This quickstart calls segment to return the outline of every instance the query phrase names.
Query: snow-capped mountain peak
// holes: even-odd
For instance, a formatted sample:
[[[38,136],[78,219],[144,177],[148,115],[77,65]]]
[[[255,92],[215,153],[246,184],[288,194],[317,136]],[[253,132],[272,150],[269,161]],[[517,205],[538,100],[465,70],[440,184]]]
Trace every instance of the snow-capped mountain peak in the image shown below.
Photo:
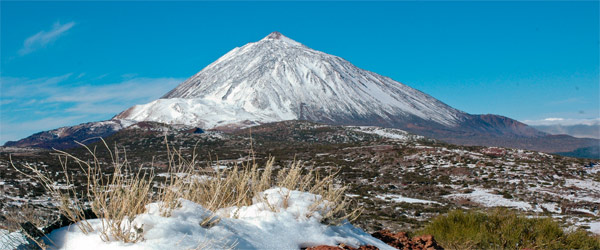
[[[265,39],[272,39],[276,40],[278,39],[285,38],[290,39],[284,36],[279,32],[278,31],[274,31],[264,38]]]
[[[178,123],[206,128],[211,128],[231,124],[253,124],[286,120],[301,119],[328,123],[368,125],[376,121],[380,124],[393,124],[399,121],[412,122],[428,121],[444,126],[456,126],[464,114],[430,96],[391,79],[359,68],[342,58],[311,49],[277,32],[273,32],[261,40],[232,50],[181,84],[158,100],[144,105],[135,106],[119,114],[116,118],[140,121],[153,121],[174,124]]]
[[[279,32],[278,31],[274,31],[260,41],[271,41],[275,40],[279,42],[283,42],[292,45],[299,46],[303,46],[302,44],[289,38],[285,36]]]

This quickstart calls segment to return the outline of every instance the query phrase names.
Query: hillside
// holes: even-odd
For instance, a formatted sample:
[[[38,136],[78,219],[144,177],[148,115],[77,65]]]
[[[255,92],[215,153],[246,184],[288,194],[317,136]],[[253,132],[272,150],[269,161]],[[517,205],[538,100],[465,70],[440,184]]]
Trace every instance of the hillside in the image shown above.
[[[435,216],[455,208],[472,208],[507,207],[519,210],[532,215],[543,214],[554,216],[565,224],[586,227],[597,232],[600,221],[598,211],[600,196],[600,167],[583,160],[530,151],[495,147],[459,146],[442,143],[395,129],[384,129],[373,127],[335,126],[296,121],[265,124],[233,132],[207,131],[203,133],[196,133],[192,130],[167,129],[164,124],[150,123],[142,128],[122,130],[107,139],[108,145],[118,145],[125,150],[129,161],[135,166],[148,166],[151,161],[157,174],[166,171],[165,138],[173,145],[184,150],[184,157],[191,158],[195,148],[198,165],[228,168],[234,164],[247,161],[252,147],[257,162],[265,162],[269,156],[275,157],[276,169],[286,168],[294,159],[302,161],[307,168],[312,167],[325,173],[338,171],[338,181],[349,185],[348,195],[366,209],[355,224],[371,233],[380,229],[409,230],[417,228]],[[8,154],[12,154],[12,160],[17,165],[27,162],[47,169],[48,173],[61,172],[58,159],[48,151],[36,149],[2,148],[0,167],[0,180],[5,186],[1,204],[3,211],[15,211],[27,201],[32,206],[40,207],[40,211],[52,211],[51,205],[44,196],[43,190],[29,181],[23,181],[21,176],[9,168]],[[68,152],[85,159],[90,156],[85,150],[76,148]],[[103,153],[101,144],[95,143],[91,147],[96,147],[101,161],[110,161]],[[157,178],[159,182],[165,179]]]

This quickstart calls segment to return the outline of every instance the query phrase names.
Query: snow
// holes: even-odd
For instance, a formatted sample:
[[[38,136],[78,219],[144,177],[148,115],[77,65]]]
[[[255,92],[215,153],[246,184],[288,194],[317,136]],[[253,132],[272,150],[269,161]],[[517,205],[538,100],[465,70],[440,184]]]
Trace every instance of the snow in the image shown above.
[[[221,170],[226,169],[229,167],[225,165],[213,165],[212,167],[215,171],[217,170]]]
[[[400,195],[392,194],[385,194],[383,195],[377,195],[376,197],[380,199],[386,200],[391,199],[391,201],[397,202],[416,203],[436,204],[441,204],[438,202],[433,201],[418,199],[405,197]]]
[[[276,187],[265,191],[261,194],[261,198],[255,197],[251,206],[225,208],[216,212],[220,220],[211,227],[200,227],[201,222],[213,214],[198,204],[185,200],[181,200],[181,207],[173,211],[171,217],[163,217],[159,215],[158,204],[154,203],[147,206],[147,212],[136,217],[132,223],[137,226],[143,228],[144,240],[138,243],[104,242],[100,239],[98,231],[85,235],[75,226],[61,228],[52,232],[49,237],[59,249],[195,249],[202,246],[212,249],[232,248],[237,249],[296,249],[319,245],[337,245],[341,243],[352,246],[356,246],[368,244],[376,246],[381,249],[395,249],[348,223],[337,226],[331,226],[320,223],[321,215],[318,211],[311,213],[311,207],[319,197],[313,194]],[[96,228],[100,228],[101,222],[97,219],[89,221]],[[274,212],[269,206],[276,207]],[[320,205],[325,206],[327,201]]]
[[[582,227],[586,229],[588,231],[599,236],[600,236],[600,221],[596,219],[594,220],[589,221],[588,219],[574,218],[569,218],[568,221],[574,224],[566,229],[571,230],[575,230],[578,228]],[[564,218],[564,216],[554,216],[554,218]]]
[[[527,189],[532,192],[547,194],[556,197],[560,197],[560,198],[578,202],[588,202],[597,203],[600,198],[600,182],[595,181],[588,179],[583,180],[577,179],[565,179],[564,187],[567,189],[560,189],[544,187],[531,187]]]
[[[397,140],[406,141],[414,137],[415,138],[422,138],[421,136],[411,135],[410,136],[408,132],[398,129],[385,128],[370,126],[360,126],[356,127],[348,127],[351,129],[355,131],[371,134],[373,134],[386,138]]]
[[[588,209],[580,208],[573,208],[575,209],[571,209],[571,211],[575,211],[588,214],[592,216],[600,216],[600,213],[592,211]]]
[[[544,204],[539,204],[539,208],[534,211],[538,212],[542,212],[543,211],[542,207],[549,211],[549,212],[554,213],[560,213],[561,211],[561,210],[560,206],[556,203],[542,203]]]
[[[11,232],[7,230],[1,229],[0,230],[0,249],[19,249],[18,247],[23,245],[28,244],[28,240],[25,235],[19,232]]]
[[[273,32],[261,40],[262,41],[269,40],[273,40],[277,42],[281,42],[287,45],[292,46],[303,46],[302,44],[295,41],[283,35],[279,32],[275,31],[276,32]]]
[[[229,52],[188,79],[159,99],[147,104],[135,106],[119,114],[116,118],[140,121],[154,121],[172,124],[183,124],[211,128],[218,126],[246,124],[251,125],[268,122],[299,119],[315,121],[379,120],[385,122],[415,117],[448,126],[457,126],[466,114],[452,108],[428,95],[387,77],[358,68],[342,58],[311,49],[278,33],[274,32],[258,42],[250,43]]]
[[[213,128],[230,124],[243,124],[248,121],[253,125],[284,120],[292,120],[298,118],[293,114],[288,112],[264,113],[253,113],[249,112],[242,107],[238,107],[203,99],[194,99],[172,98],[170,99],[159,99],[144,105],[137,105],[129,109],[127,119],[139,121],[151,121],[172,124],[183,124],[201,127],[207,129]]]
[[[585,171],[589,174],[593,174],[600,173],[600,165],[594,165],[594,167],[589,168],[585,168]]]
[[[587,226],[589,226],[589,231],[595,234],[600,235],[600,221],[595,221],[597,222],[593,222],[587,223]]]
[[[476,188],[472,193],[462,194],[452,194],[444,196],[450,199],[456,199],[465,198],[477,203],[485,207],[511,207],[519,209],[528,211],[534,209],[529,203],[521,201],[517,201],[510,199],[505,199],[502,195],[492,194],[490,190],[480,188]]]
[[[600,182],[589,180],[570,179],[566,179],[565,182],[565,187],[572,186],[574,186],[578,188],[598,192],[600,193]]]

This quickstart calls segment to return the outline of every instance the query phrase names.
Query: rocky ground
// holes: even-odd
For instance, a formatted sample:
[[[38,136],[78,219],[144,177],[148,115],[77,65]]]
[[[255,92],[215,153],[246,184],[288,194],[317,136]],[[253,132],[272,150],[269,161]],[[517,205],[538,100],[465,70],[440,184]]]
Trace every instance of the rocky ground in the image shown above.
[[[123,130],[105,139],[112,149],[116,144],[135,168],[153,169],[158,175],[156,181],[164,180],[167,164],[165,139],[173,146],[180,149],[189,160],[195,154],[197,166],[206,169],[226,168],[251,159],[251,150],[256,161],[260,163],[273,155],[279,168],[287,167],[294,159],[303,162],[305,167],[324,172],[338,172],[339,182],[350,187],[348,193],[364,211],[355,224],[370,232],[386,229],[394,231],[410,231],[418,228],[434,216],[456,208],[481,209],[493,207],[507,207],[519,210],[532,216],[548,215],[559,219],[568,227],[582,227],[600,234],[600,167],[597,162],[536,152],[505,148],[456,146],[409,134],[401,130],[366,127],[329,126],[299,121],[289,121],[269,124],[236,131],[224,131],[168,130],[159,124],[147,124],[136,129]],[[11,167],[11,161],[18,169],[24,164],[30,164],[41,168],[56,180],[55,185],[63,185],[61,162],[53,151],[36,149],[2,147],[0,151],[0,206],[3,216],[0,225],[7,226],[14,215],[29,211],[28,217],[40,220],[33,223],[43,223],[56,216],[53,203],[39,183],[20,174]],[[110,160],[100,141],[91,145],[109,172]],[[91,155],[85,149],[79,148],[67,151],[82,159],[91,159]],[[77,172],[78,167],[72,166],[66,170]],[[82,182],[86,177],[79,175]]]

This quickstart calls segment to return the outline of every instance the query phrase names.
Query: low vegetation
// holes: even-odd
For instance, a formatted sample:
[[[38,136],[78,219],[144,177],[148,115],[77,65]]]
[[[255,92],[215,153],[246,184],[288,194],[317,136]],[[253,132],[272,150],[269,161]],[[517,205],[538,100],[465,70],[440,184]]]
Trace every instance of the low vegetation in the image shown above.
[[[582,230],[569,231],[562,228],[559,223],[549,217],[529,218],[511,210],[505,209],[494,209],[486,212],[473,210],[468,211],[460,210],[453,210],[446,214],[438,216],[426,225],[418,234],[431,234],[444,247],[448,249],[573,249],[600,249],[600,236],[591,236],[589,232]]]

